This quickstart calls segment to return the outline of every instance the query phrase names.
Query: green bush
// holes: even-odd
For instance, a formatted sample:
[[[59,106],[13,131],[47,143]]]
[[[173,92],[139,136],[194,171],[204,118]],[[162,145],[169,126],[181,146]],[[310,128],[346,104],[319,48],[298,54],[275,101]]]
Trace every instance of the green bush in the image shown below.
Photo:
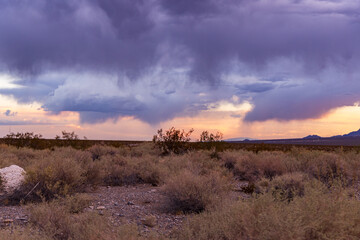
[[[162,129],[158,130],[157,135],[154,135],[153,140],[153,141],[158,148],[161,149],[163,154],[166,155],[170,153],[179,154],[181,154],[186,152],[191,149],[190,148],[189,141],[191,141],[190,136],[194,130],[192,129],[188,132],[183,131],[185,130],[178,130],[173,127],[163,133]]]

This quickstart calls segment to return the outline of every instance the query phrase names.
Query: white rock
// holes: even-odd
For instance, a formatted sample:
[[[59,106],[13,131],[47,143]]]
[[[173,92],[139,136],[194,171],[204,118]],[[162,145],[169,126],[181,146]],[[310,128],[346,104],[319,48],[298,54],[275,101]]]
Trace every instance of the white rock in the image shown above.
[[[16,165],[11,165],[11,166],[0,169],[0,175],[2,182],[2,188],[0,192],[0,195],[2,190],[6,194],[10,194],[14,192],[15,190],[19,189],[23,182],[25,177],[25,173],[24,169]]]

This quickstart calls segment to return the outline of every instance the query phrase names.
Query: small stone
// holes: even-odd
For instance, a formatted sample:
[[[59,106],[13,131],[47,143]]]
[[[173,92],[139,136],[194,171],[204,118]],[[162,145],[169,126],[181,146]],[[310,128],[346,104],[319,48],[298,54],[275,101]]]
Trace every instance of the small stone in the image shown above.
[[[105,210],[106,209],[105,206],[99,206],[95,209],[100,210]]]
[[[149,215],[151,216],[146,216],[145,218],[141,219],[141,223],[146,226],[148,227],[152,227],[151,228],[155,226],[156,226],[157,222],[157,218],[155,216]]]
[[[89,207],[92,211],[94,208],[94,206],[89,206]]]
[[[4,219],[3,222],[4,223],[6,224],[14,222],[13,221],[13,219]]]
[[[127,205],[135,205],[133,202],[129,201],[128,200]]]

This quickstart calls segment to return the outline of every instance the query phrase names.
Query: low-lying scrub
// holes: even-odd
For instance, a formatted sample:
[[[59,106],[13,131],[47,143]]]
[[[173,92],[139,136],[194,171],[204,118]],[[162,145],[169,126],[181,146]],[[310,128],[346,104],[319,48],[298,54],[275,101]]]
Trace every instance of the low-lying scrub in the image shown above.
[[[26,229],[18,227],[18,228],[9,229],[3,228],[5,229],[0,229],[0,239],[15,240],[52,240],[54,239],[49,236],[48,237],[45,233],[41,233],[36,229],[37,230],[26,228]]]
[[[173,213],[193,213],[184,227],[183,232],[178,234],[178,239],[360,239],[360,205],[357,199],[360,170],[360,155],[355,152],[333,152],[311,151],[295,148],[286,152],[275,151],[271,152],[229,151],[220,152],[216,149],[184,151],[179,154],[169,152],[165,155],[151,143],[124,146],[119,148],[102,145],[96,145],[84,150],[78,150],[68,147],[38,150],[0,145],[0,167],[6,167],[12,164],[18,165],[26,170],[25,183],[21,189],[8,199],[7,203],[15,203],[36,201],[40,204],[30,204],[31,217],[29,226],[19,231],[15,229],[13,235],[25,240],[21,231],[27,232],[36,239],[140,239],[136,226],[125,226],[121,228],[112,228],[106,217],[90,211],[83,211],[89,203],[87,196],[78,194],[101,185],[110,186],[132,185],[145,183],[160,187],[167,200],[165,208]],[[142,222],[150,227],[156,225],[156,218],[150,216]],[[245,193],[248,199],[234,200]],[[9,235],[6,231],[0,231],[0,237]]]
[[[289,202],[285,201],[277,201],[271,192],[246,200],[242,200],[237,202],[231,206],[227,206],[212,212],[205,212],[197,216],[191,217],[178,235],[178,239],[227,239],[231,240],[242,239],[256,240],[269,239],[288,240],[286,239],[301,240],[306,239],[310,240],[315,239],[358,239],[360,235],[360,202],[354,198],[350,198],[345,190],[334,190],[330,193],[326,187],[318,183],[308,183],[305,193],[303,197],[295,197],[293,201]]]
[[[211,174],[201,175],[195,174],[190,171],[183,171],[177,175],[169,178],[163,190],[169,201],[168,206],[169,210],[176,212],[180,211],[185,213],[194,212],[200,212],[206,210],[212,209],[219,205],[224,199],[224,198],[230,189],[228,179],[224,176],[222,176],[215,172]]]
[[[286,201],[290,202],[292,200],[296,197],[300,197],[304,196],[305,188],[305,183],[309,177],[301,173],[288,173],[281,176],[276,177],[271,181],[265,178],[257,182],[254,191],[258,194],[270,193],[273,195],[274,199],[282,201]]]
[[[82,240],[96,240],[100,239],[105,240],[120,239],[142,239],[136,226],[130,225],[124,225],[120,227],[111,226],[107,216],[100,215],[96,212],[85,211],[88,206],[88,198],[83,195],[74,197],[68,198],[61,200],[57,200],[47,203],[43,203],[29,206],[30,216],[30,224],[35,228],[40,230],[40,232],[44,233],[52,239],[59,240],[67,240],[71,239]]]
[[[347,153],[331,153],[316,151],[312,151],[293,149],[293,151],[288,153],[280,152],[261,152],[257,153],[241,151],[226,151],[220,155],[225,167],[232,171],[235,177],[241,180],[245,180],[251,182],[255,182],[263,178],[271,180],[275,177],[288,173],[297,172],[301,172],[321,181],[329,186],[340,181],[344,186],[348,186],[359,180],[360,172],[360,159],[359,154],[355,154],[351,152]]]

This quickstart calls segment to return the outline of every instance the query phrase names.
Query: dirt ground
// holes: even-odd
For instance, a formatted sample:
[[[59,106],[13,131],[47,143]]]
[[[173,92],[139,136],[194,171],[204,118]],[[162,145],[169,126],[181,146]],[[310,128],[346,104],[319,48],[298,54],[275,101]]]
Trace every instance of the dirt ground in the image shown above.
[[[90,191],[86,193],[90,196],[92,200],[86,211],[95,211],[102,215],[108,216],[113,225],[117,226],[129,223],[136,224],[142,234],[146,236],[150,232],[154,231],[164,236],[170,237],[173,232],[181,227],[182,223],[192,215],[186,215],[181,212],[177,213],[171,213],[165,208],[167,199],[162,193],[161,188],[146,184],[139,184],[132,186],[102,186]],[[29,218],[29,214],[25,206],[20,205],[18,206],[0,206],[0,227],[6,227],[21,226],[28,223]],[[249,197],[240,191],[241,187],[247,183],[239,183],[234,188],[231,194],[234,200],[240,197]]]

